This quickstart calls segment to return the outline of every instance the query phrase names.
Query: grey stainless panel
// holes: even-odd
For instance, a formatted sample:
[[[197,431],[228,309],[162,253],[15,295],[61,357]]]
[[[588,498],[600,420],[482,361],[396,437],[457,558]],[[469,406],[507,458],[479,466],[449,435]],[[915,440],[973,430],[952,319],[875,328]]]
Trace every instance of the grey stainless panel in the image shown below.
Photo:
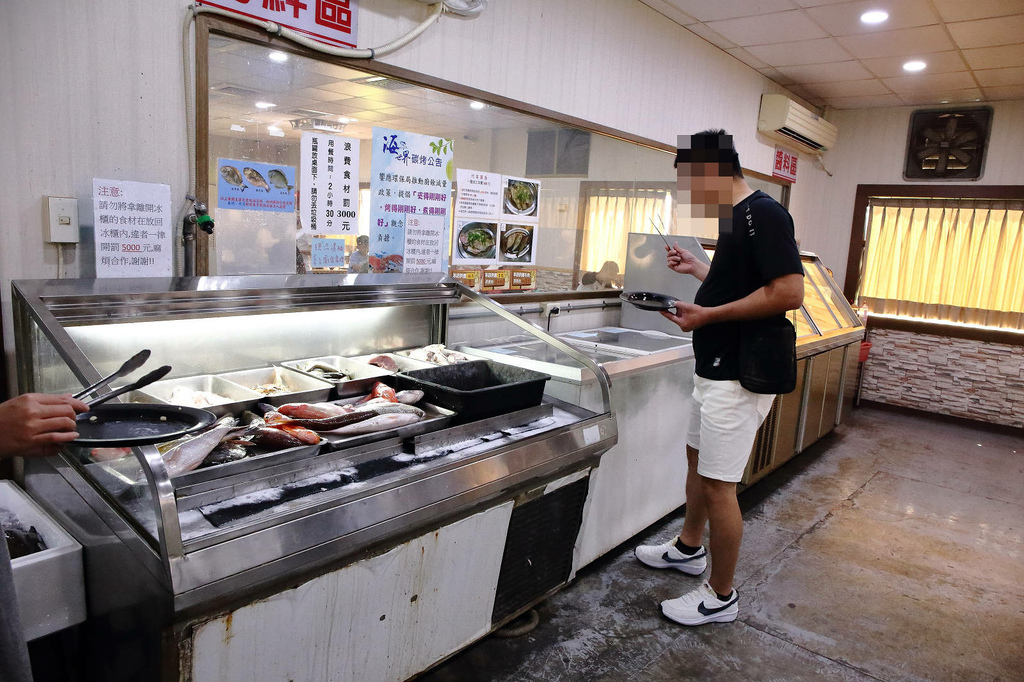
[[[690,345],[690,339],[681,335],[677,327],[675,335],[669,335],[662,332],[651,332],[635,331],[622,328],[607,327],[597,329],[576,331],[558,334],[572,344],[595,344],[609,350],[620,349],[627,352],[636,351],[642,353],[651,353],[668,350]]]
[[[222,378],[235,383],[261,395],[260,401],[277,406],[295,402],[320,402],[328,400],[334,387],[332,383],[286,367],[264,367],[256,369],[236,371],[218,375]],[[266,394],[258,387],[266,385],[283,386],[285,390],[271,394]]]
[[[826,387],[819,427],[819,438],[835,428],[837,421],[838,408],[841,400],[841,382],[843,370],[843,362],[845,355],[845,347],[840,347],[829,351],[823,357],[828,357],[828,371],[826,381]]]
[[[682,301],[692,303],[701,282],[690,275],[681,275],[667,269],[665,243],[658,234],[629,233],[624,279],[624,291],[648,291],[670,295]],[[622,308],[622,325],[629,328],[657,330],[677,336],[681,333],[678,327],[656,312],[644,311],[626,303]],[[711,263],[696,237],[670,235],[669,240],[690,251],[703,262]]]

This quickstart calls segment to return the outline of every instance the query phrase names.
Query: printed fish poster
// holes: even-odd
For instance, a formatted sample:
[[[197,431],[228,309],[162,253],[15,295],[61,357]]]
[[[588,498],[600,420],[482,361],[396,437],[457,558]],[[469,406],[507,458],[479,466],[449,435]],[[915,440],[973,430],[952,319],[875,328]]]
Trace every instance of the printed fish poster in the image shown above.
[[[230,159],[218,159],[218,209],[227,209],[292,213],[295,209],[295,168],[291,166]]]
[[[440,241],[446,244],[451,215],[450,210],[451,185],[455,175],[452,140],[444,138],[375,127],[373,133],[371,164],[370,265],[374,272],[404,272],[408,238],[406,224],[409,217],[426,217],[432,233],[440,223],[446,232]]]

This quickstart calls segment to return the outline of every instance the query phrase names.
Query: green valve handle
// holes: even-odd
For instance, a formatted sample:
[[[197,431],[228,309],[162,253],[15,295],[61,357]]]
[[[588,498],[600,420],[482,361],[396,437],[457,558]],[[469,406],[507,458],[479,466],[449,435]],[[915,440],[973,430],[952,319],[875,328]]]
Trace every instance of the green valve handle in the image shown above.
[[[212,234],[214,229],[214,221],[212,217],[205,213],[197,213],[197,223],[200,228],[209,234]]]

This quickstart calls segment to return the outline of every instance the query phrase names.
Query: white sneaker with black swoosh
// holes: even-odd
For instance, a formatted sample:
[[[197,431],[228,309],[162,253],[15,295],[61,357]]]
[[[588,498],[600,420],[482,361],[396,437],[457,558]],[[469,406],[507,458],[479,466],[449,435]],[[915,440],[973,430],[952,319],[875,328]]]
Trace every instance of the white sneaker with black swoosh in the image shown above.
[[[663,544],[657,545],[642,545],[635,548],[634,553],[638,560],[648,566],[655,568],[672,568],[691,575],[699,575],[707,569],[707,553],[703,545],[692,555],[683,554],[675,545],[675,538]]]
[[[721,600],[706,581],[700,587],[676,599],[666,600],[661,603],[662,612],[668,618],[683,625],[694,626],[712,622],[732,622],[738,617],[738,592],[734,589],[726,600]]]

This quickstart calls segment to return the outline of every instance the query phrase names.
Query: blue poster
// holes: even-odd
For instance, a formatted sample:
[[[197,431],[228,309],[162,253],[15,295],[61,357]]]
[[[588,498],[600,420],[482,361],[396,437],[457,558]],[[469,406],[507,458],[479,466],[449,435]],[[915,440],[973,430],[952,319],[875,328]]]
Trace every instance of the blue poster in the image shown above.
[[[256,163],[251,161],[227,159],[218,159],[218,208],[291,213],[295,211],[295,167],[274,164]]]
[[[412,271],[431,272],[442,271],[446,266],[447,246],[446,235],[451,219],[451,185],[455,175],[452,141],[444,138],[374,127],[371,163],[370,265],[374,272],[395,272]],[[418,218],[415,232],[407,232],[407,220]],[[406,262],[411,255],[415,255],[415,262]],[[436,248],[434,242],[444,245],[444,249]]]

